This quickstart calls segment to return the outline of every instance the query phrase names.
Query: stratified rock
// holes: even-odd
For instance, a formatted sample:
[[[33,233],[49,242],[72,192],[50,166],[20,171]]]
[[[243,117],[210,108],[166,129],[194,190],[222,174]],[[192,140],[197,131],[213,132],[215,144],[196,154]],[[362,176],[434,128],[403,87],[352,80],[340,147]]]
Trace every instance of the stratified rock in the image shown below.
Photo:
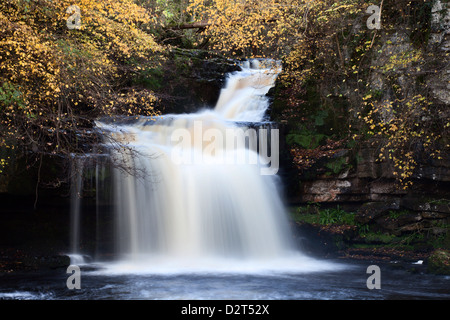
[[[304,183],[303,187],[304,191],[304,194],[308,195],[312,198],[308,201],[321,202],[330,202],[338,199],[338,196],[343,193],[347,193],[349,188],[351,188],[352,184],[349,180],[326,179],[322,180],[315,180],[309,183]]]
[[[439,212],[445,214],[450,215],[450,204],[449,200],[440,202],[432,201],[428,201],[427,199],[423,199],[416,197],[406,197],[401,200],[401,206],[408,209],[415,211],[432,212]]]
[[[376,222],[380,229],[388,232],[395,235],[400,235],[399,225],[398,220],[388,216],[384,216],[377,219]]]

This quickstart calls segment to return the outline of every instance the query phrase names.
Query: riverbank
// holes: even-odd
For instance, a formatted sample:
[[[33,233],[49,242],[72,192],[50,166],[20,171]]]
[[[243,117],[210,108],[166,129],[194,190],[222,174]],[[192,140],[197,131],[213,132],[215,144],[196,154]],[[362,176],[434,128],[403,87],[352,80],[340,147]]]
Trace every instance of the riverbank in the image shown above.
[[[441,203],[434,207],[428,206],[425,217],[412,210],[407,210],[402,207],[395,209],[388,203],[366,203],[354,211],[349,211],[338,205],[323,207],[318,204],[312,204],[290,207],[290,218],[295,240],[301,250],[313,256],[344,259],[366,260],[377,262],[396,262],[409,264],[414,263],[426,272],[441,274],[450,274],[449,230],[447,220],[450,215],[447,204]],[[434,214],[431,210],[440,210],[440,215]]]

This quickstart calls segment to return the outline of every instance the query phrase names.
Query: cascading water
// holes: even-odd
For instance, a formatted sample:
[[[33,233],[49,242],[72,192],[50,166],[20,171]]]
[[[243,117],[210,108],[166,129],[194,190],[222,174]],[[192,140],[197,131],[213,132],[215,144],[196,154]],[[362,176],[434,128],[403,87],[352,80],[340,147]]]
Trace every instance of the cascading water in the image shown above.
[[[121,121],[97,124],[105,133],[105,144],[111,155],[97,154],[74,156],[72,178],[72,201],[71,264],[81,265],[81,290],[66,289],[65,270],[36,270],[32,272],[7,272],[1,275],[0,299],[77,299],[108,300],[112,299],[191,300],[248,300],[363,299],[449,299],[448,277],[418,272],[413,275],[405,268],[392,267],[390,263],[383,263],[382,290],[369,290],[368,260],[346,264],[313,259],[304,255],[293,247],[283,205],[278,194],[276,151],[277,134],[269,123],[262,121],[268,103],[264,96],[277,75],[254,62],[243,66],[243,70],[230,75],[215,109],[188,115],[168,115],[157,121],[146,119]],[[179,316],[189,304],[185,301],[182,308],[175,306],[168,311],[166,303],[162,305],[162,312]],[[227,304],[225,308],[215,308],[217,315],[238,311],[235,304]],[[227,144],[246,138],[249,145]],[[278,314],[270,302],[270,315]],[[238,312],[250,311],[244,305]],[[251,148],[253,140],[259,148]],[[116,165],[111,167],[111,157]]]
[[[86,240],[83,234],[95,232],[95,237],[89,237],[89,242],[95,241],[95,254],[101,252],[106,237],[103,236],[110,230],[105,230],[105,219],[108,215],[103,212],[109,210],[108,206],[104,204],[110,202],[110,196],[111,192],[110,187],[105,181],[105,177],[110,165],[109,156],[101,154],[89,154],[79,156],[73,155],[72,161],[70,198],[71,196],[70,217],[70,251],[69,256],[73,265],[85,264],[91,257],[92,252],[87,253],[84,250]],[[95,202],[95,220],[88,216],[91,214],[86,212],[84,206],[90,207],[92,202]],[[90,224],[95,221],[95,228],[83,228],[86,224]],[[87,193],[95,193],[95,197],[83,197]]]
[[[221,271],[240,271],[257,268],[291,267],[295,270],[327,268],[326,264],[316,265],[314,261],[294,250],[284,207],[278,191],[279,183],[277,175],[278,139],[277,130],[251,129],[250,123],[257,126],[263,121],[268,105],[265,95],[272,86],[280,70],[279,65],[267,67],[257,60],[244,62],[241,71],[230,74],[214,109],[206,110],[193,114],[167,115],[157,120],[142,118],[132,123],[97,122],[98,127],[105,133],[105,144],[109,149],[114,163],[120,164],[113,169],[114,201],[116,220],[116,248],[118,255],[117,270],[139,272],[206,270]],[[295,264],[289,264],[295,255]]]
[[[216,113],[225,118],[235,121],[240,121],[259,122],[264,119],[269,103],[265,95],[274,84],[277,76],[280,71],[280,67],[277,62],[270,60],[266,60],[262,63],[258,60],[252,60],[250,61],[245,61],[242,66],[243,71],[235,73],[229,77],[226,88],[222,89],[221,93],[214,109]]]

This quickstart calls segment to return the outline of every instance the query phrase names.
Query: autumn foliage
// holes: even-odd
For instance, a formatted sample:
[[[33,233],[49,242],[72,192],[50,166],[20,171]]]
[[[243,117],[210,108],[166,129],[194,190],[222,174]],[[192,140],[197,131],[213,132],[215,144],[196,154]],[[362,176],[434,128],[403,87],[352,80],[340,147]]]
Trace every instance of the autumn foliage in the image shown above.
[[[324,139],[321,148],[329,149],[333,141],[340,141],[345,137],[348,141],[364,142],[370,140],[378,150],[378,161],[391,161],[394,173],[403,189],[410,186],[419,165],[433,159],[441,161],[449,148],[448,139],[449,122],[445,115],[447,106],[433,97],[427,81],[427,75],[438,74],[444,69],[450,53],[436,53],[427,44],[432,27],[430,23],[432,2],[423,0],[377,1],[344,0],[340,1],[281,0],[251,1],[227,0],[191,0],[189,8],[196,22],[203,22],[202,36],[208,39],[213,49],[242,57],[274,57],[283,61],[283,72],[280,76],[278,99],[277,120],[287,122],[292,134],[316,137],[326,135],[329,139]],[[301,168],[314,161],[311,156],[314,152],[302,150],[307,148],[293,144],[294,163]],[[381,29],[370,29],[365,25],[369,15],[366,11],[369,5],[381,6]],[[413,44],[400,51],[388,39],[402,36],[407,38],[404,43]],[[405,78],[416,79],[405,84]],[[317,152],[317,160],[325,155]],[[329,116],[318,120],[323,113]],[[378,86],[373,79],[383,83]]]
[[[378,1],[344,0],[182,0],[172,1],[150,0],[32,0],[3,0],[0,5],[0,146],[4,148],[19,148],[37,153],[59,153],[83,152],[84,140],[92,141],[91,129],[93,120],[102,116],[127,115],[154,115],[159,112],[155,108],[158,93],[137,84],[134,77],[148,75],[164,61],[164,54],[173,42],[191,48],[202,48],[236,58],[269,57],[283,61],[283,71],[279,77],[273,110],[277,121],[286,122],[292,135],[320,138],[320,144],[309,147],[293,143],[295,165],[303,167],[313,163],[315,154],[319,159],[333,154],[332,147],[337,143],[375,141],[379,154],[378,161],[392,161],[396,176],[403,187],[409,186],[415,171],[421,162],[433,159],[440,161],[448,150],[448,131],[450,126],[445,116],[446,105],[435,100],[427,83],[427,76],[443,71],[449,54],[430,51],[427,42],[430,31],[431,2],[422,0]],[[381,30],[366,28],[367,6],[381,4]],[[392,52],[393,47],[386,40],[402,32],[413,46],[404,52]],[[413,86],[404,84],[405,79],[416,79]],[[0,169],[8,160],[0,155]],[[377,88],[375,77],[384,84]],[[380,63],[380,57],[388,57]]]
[[[0,5],[0,147],[28,150],[34,153],[67,154],[73,152],[85,152],[83,143],[94,138],[89,130],[97,117],[122,114],[131,115],[153,115],[157,113],[153,107],[156,97],[149,89],[133,86],[131,79],[144,68],[151,68],[158,64],[164,50],[146,30],[151,20],[148,12],[130,0],[109,1],[77,0],[79,27],[70,28],[76,10],[68,10],[74,1],[58,0],[4,0]],[[2,159],[4,165],[8,159]]]

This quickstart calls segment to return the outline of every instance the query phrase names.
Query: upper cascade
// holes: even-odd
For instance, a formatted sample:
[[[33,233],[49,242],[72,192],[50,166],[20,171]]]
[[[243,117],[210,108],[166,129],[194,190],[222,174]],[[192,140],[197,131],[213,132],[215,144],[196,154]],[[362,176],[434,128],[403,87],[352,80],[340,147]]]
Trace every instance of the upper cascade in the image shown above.
[[[274,86],[276,78],[281,71],[281,65],[280,61],[268,59],[252,59],[241,62],[242,71],[235,72],[228,75],[225,87],[221,91],[219,98],[214,109],[219,115],[226,119],[236,121],[259,122],[264,120],[269,104],[268,98],[266,96],[269,90]]]

